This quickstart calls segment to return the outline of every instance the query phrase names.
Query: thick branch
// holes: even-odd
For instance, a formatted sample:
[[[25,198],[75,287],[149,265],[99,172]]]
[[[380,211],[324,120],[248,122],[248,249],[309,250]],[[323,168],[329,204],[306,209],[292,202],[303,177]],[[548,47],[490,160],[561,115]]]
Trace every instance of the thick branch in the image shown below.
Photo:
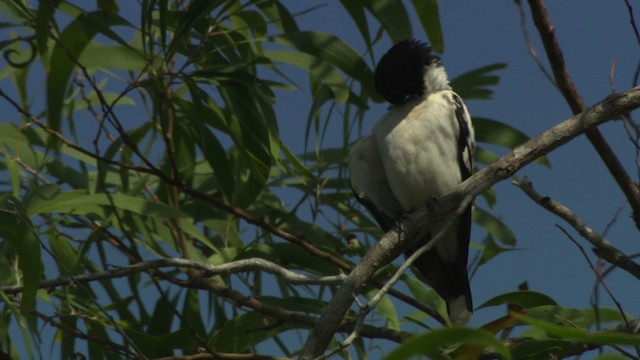
[[[312,359],[322,355],[353,301],[353,297],[381,265],[391,262],[405,249],[410,247],[419,234],[427,232],[433,225],[449,217],[457,208],[465,206],[469,199],[478,195],[499,181],[511,177],[517,170],[566,143],[588,130],[640,107],[640,88],[635,88],[625,93],[612,95],[585,112],[565,121],[513,150],[512,152],[475,174],[441,199],[439,208],[431,214],[427,209],[423,209],[412,215],[412,219],[421,219],[414,224],[410,219],[402,223],[402,237],[396,229],[387,233],[369,251],[349,275],[343,284],[336,293],[310,335],[300,355],[299,359]]]
[[[541,206],[557,216],[563,219],[568,223],[583,237],[593,245],[593,251],[600,257],[640,279],[640,266],[615,247],[607,240],[598,234],[581,219],[569,209],[556,201],[548,197],[544,197],[537,193],[530,182],[524,179],[517,185],[528,196],[534,201]]]
[[[546,7],[543,0],[528,0],[532,13],[532,17],[541,37],[558,87],[575,115],[586,110],[585,104],[569,75],[564,58]],[[630,177],[598,129],[594,128],[586,132],[587,137],[602,159],[613,177],[625,195],[633,211],[633,217],[637,227],[640,228],[640,188]]]

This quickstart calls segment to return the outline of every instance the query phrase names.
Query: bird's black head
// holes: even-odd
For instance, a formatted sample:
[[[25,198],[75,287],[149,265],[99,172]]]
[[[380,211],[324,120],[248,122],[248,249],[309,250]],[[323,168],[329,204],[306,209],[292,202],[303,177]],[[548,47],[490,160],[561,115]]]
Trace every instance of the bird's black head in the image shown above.
[[[411,97],[419,97],[425,94],[425,81],[424,77],[427,66],[433,64],[440,64],[440,58],[432,52],[432,48],[427,44],[413,39],[402,41],[392,47],[380,60],[374,72],[374,82],[377,92],[392,104],[401,104]]]

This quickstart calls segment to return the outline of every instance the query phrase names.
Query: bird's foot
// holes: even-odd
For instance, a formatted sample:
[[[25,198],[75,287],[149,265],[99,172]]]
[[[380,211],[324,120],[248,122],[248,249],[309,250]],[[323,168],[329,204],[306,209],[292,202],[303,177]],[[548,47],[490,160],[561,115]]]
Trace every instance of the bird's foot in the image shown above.
[[[435,212],[437,209],[441,204],[441,200],[439,196],[434,195],[428,200],[427,201],[425,205],[426,209],[430,212]]]

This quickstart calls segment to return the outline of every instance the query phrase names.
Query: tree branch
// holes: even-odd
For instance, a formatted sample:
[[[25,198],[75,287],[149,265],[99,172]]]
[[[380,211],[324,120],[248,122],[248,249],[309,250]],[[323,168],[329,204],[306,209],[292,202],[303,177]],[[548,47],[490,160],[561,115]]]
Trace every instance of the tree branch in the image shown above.
[[[455,219],[463,213],[467,206],[458,208],[456,213],[451,216],[438,232],[431,237],[430,241],[420,247],[408,257],[402,265],[398,268],[394,274],[376,294],[372,297],[368,303],[364,305],[360,305],[360,310],[356,316],[354,329],[349,335],[337,348],[320,358],[327,358],[347,347],[356,339],[367,315],[373,310],[393,286],[417,259],[429,250],[433,248],[438,241],[443,237],[446,232],[452,225]],[[469,197],[469,199],[465,199],[464,204],[469,202],[473,199]]]
[[[558,88],[569,105],[574,115],[586,111],[585,104],[569,75],[564,58],[546,7],[543,0],[528,0],[534,22],[538,30],[546,51],[555,79]],[[586,131],[587,137],[602,159],[613,177],[625,195],[632,209],[632,215],[637,227],[640,229],[640,188],[630,177],[598,129],[594,128]]]
[[[531,182],[525,178],[516,184],[525,194],[535,202],[550,212],[561,218],[571,225],[579,234],[592,244],[594,253],[614,265],[626,271],[640,280],[640,266],[615,247],[606,239],[602,237],[598,234],[573,212],[565,206],[550,198],[541,196],[533,187]]]
[[[276,275],[289,282],[295,284],[333,285],[340,284],[347,275],[328,276],[316,278],[296,273],[264,259],[257,258],[245,259],[217,265],[206,262],[197,261],[181,258],[166,258],[140,262],[134,264],[98,273],[85,274],[42,281],[38,287],[42,289],[78,283],[86,283],[106,279],[118,278],[146,271],[168,267],[182,267],[196,269],[203,271],[202,277],[210,277],[219,274],[225,274],[259,270]],[[23,285],[0,287],[5,294],[16,294],[23,291]]]
[[[438,209],[432,213],[427,209],[422,209],[415,213],[400,226],[400,230],[394,229],[385,234],[367,253],[349,275],[334,296],[308,338],[299,359],[312,359],[322,355],[332,338],[335,331],[341,324],[345,314],[352,304],[353,297],[378,268],[399,256],[403,249],[409,248],[419,238],[419,234],[426,232],[435,224],[443,221],[457,209],[468,204],[467,200],[475,197],[496,183],[512,176],[517,170],[566,143],[588,130],[640,107],[640,88],[635,88],[627,92],[611,95],[585,112],[577,115],[561,123],[521,145],[505,156],[475,174],[461,184],[452,192],[442,197]]]

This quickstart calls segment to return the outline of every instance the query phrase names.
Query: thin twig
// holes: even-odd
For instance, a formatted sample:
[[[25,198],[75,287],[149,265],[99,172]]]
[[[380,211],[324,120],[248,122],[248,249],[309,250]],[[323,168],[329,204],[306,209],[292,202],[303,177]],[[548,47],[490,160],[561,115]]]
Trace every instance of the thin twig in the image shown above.
[[[522,0],[514,0],[518,8],[519,14],[520,15],[521,29],[526,42],[528,51],[532,58],[539,68],[542,73],[552,85],[556,88],[558,88],[558,86],[554,80],[553,77],[546,68],[535,49],[527,28],[525,11],[523,7]]]
[[[629,327],[629,321],[626,316],[624,311],[620,303],[613,294],[610,290],[589,258],[583,246],[578,243],[561,225],[557,224],[555,226],[565,234],[578,248],[587,262],[589,266],[592,271],[615,305],[622,317],[625,324]]]
[[[532,183],[525,177],[519,182],[515,184],[528,196],[535,202],[552,213],[561,218],[571,225],[577,232],[594,246],[593,251],[599,256],[603,258],[612,264],[617,266],[639,279],[640,279],[640,266],[615,247],[607,240],[598,234],[572,211],[556,201],[548,197],[544,197],[537,193],[533,187]]]
[[[640,34],[636,25],[635,19],[634,17],[633,8],[629,1],[630,0],[625,0],[625,3],[629,14],[629,18],[630,24],[631,25],[636,39],[638,43],[639,46],[640,44]]]

